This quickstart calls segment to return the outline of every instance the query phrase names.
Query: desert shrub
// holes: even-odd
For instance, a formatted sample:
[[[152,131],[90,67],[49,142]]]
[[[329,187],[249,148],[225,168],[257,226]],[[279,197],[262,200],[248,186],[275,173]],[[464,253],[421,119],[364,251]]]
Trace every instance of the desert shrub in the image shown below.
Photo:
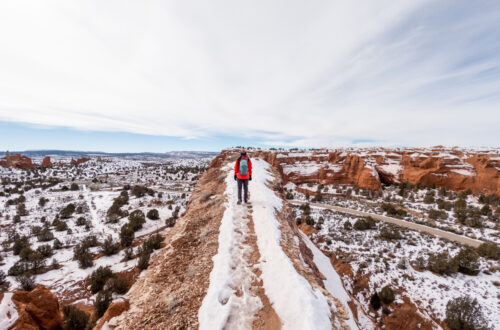
[[[160,248],[162,241],[163,243],[163,238],[160,234],[156,233],[158,234],[153,234],[148,240],[143,243],[143,249],[146,250],[152,251]]]
[[[431,204],[435,202],[434,193],[430,192],[428,192],[424,197],[423,202],[427,204]]]
[[[36,226],[32,226],[30,227],[31,235],[34,236],[38,236],[42,230],[42,227],[40,226],[38,226],[34,225]]]
[[[378,310],[381,306],[381,301],[379,296],[377,292],[375,292],[370,299],[370,304],[373,308],[374,310]]]
[[[20,251],[19,256],[22,261],[29,261],[30,256],[35,252],[30,248],[32,247],[27,246]]]
[[[387,212],[387,215],[392,216],[398,216],[403,217],[407,215],[407,212],[404,210],[396,208],[395,206],[389,203],[382,203],[381,207],[383,211]]]
[[[134,232],[142,228],[142,226],[145,222],[145,217],[144,213],[140,210],[134,210],[129,216],[129,223],[130,227]]]
[[[113,277],[113,273],[109,267],[103,267],[101,266],[94,271],[93,271],[90,277],[90,289],[92,293],[96,293],[104,288],[104,286],[109,279]]]
[[[101,290],[97,295],[94,304],[94,308],[96,312],[98,318],[102,317],[106,311],[110,304],[112,300],[112,297],[110,292],[106,290]]]
[[[63,307],[63,311],[65,319],[65,330],[81,330],[86,328],[89,322],[89,315],[74,306],[68,305]]]
[[[452,209],[453,205],[451,202],[445,201],[441,199],[438,199],[437,201],[438,209],[443,210],[443,209],[449,211]]]
[[[93,259],[88,246],[84,244],[77,244],[74,248],[74,257],[79,263],[80,268],[84,269],[92,266],[93,264]]]
[[[79,226],[84,226],[86,223],[86,219],[83,217],[79,217],[76,222],[76,225]]]
[[[119,197],[115,199],[113,203],[107,212],[107,218],[108,222],[115,223],[121,218],[126,216],[127,212],[126,211],[122,211],[121,208],[123,205],[127,204],[129,200],[129,196],[127,191],[122,191]]]
[[[159,213],[157,209],[152,209],[147,212],[147,218],[148,218],[152,220],[158,220],[159,218]]]
[[[398,228],[394,226],[386,225],[380,229],[379,236],[380,238],[388,240],[395,240],[402,239],[403,237],[400,232]]]
[[[55,228],[56,231],[63,231],[68,229],[68,228],[67,224],[63,221],[62,221],[58,218],[56,218],[52,223],[52,224]]]
[[[29,247],[29,238],[26,236],[20,236],[22,237],[18,237],[14,242],[13,247],[13,251],[14,255],[19,255],[19,254],[24,248]]]
[[[105,289],[107,289],[113,292],[115,292],[119,294],[125,294],[128,290],[128,284],[125,278],[124,278],[120,276],[114,276],[108,280],[105,286]]]
[[[303,220],[306,224],[310,226],[314,226],[315,222],[313,218],[309,215],[306,215]]]
[[[359,230],[363,230],[372,229],[376,227],[375,220],[372,219],[374,218],[368,217],[364,218],[362,218],[357,220],[354,224],[354,229]]]
[[[455,258],[458,265],[458,271],[465,274],[470,275],[477,275],[479,271],[479,255],[473,248],[467,247],[460,250],[460,251]]]
[[[38,203],[40,207],[44,207],[48,201],[48,199],[43,197],[40,197],[39,201]]]
[[[144,196],[147,194],[151,195],[152,196],[154,195],[154,191],[153,190],[141,185],[134,185],[132,188],[131,192],[134,196],[139,198]]]
[[[56,238],[53,243],[53,249],[58,250],[62,248],[62,244],[59,239]]]
[[[6,277],[5,273],[1,270],[0,271],[0,295],[2,295],[2,293],[8,290],[9,290],[10,284],[6,279]]]
[[[304,215],[309,215],[311,211],[311,209],[309,203],[305,203],[305,204],[300,205],[299,209],[302,210]]]
[[[44,245],[40,245],[37,249],[37,252],[41,254],[44,258],[47,258],[53,255],[53,250],[51,246],[47,244],[42,244]]]
[[[61,219],[66,219],[71,217],[75,210],[75,205],[72,203],[69,204],[61,210],[59,214]]]
[[[500,195],[495,194],[492,194],[488,195],[481,195],[479,198],[479,202],[484,204],[491,205],[495,206],[500,205]]]
[[[37,286],[33,276],[25,275],[21,275],[16,277],[16,280],[19,284],[19,289],[23,291],[30,291],[34,290]]]
[[[171,217],[165,220],[165,222],[166,226],[169,227],[173,227],[175,225],[176,221],[177,220],[173,217]]]
[[[434,220],[441,219],[447,219],[447,214],[445,211],[439,210],[431,209],[428,214],[428,216],[429,218]]]
[[[126,224],[122,226],[120,232],[120,241],[122,246],[127,247],[131,245],[134,239],[134,231],[130,226],[129,224]]]
[[[28,262],[21,261],[17,261],[14,265],[9,268],[8,273],[9,276],[18,276],[22,275],[30,270],[30,267]]]
[[[487,323],[481,310],[481,308],[476,298],[473,299],[469,296],[463,296],[458,298],[450,300],[446,306],[446,317],[445,322],[451,330],[462,330],[487,329],[486,325]]]
[[[380,299],[383,303],[388,304],[392,303],[395,299],[395,295],[391,287],[387,285],[388,286],[383,287],[379,294]]]
[[[21,216],[25,216],[28,215],[28,212],[24,203],[19,203],[17,206],[17,215]]]
[[[467,208],[467,204],[465,200],[466,199],[461,198],[456,201],[455,200],[454,206],[454,210],[461,209],[465,209]]]
[[[55,238],[52,232],[49,228],[45,227],[44,227],[37,236],[38,241],[43,242],[49,241]]]
[[[96,236],[94,235],[89,235],[83,239],[81,244],[87,247],[95,247],[99,245],[99,242]]]
[[[497,260],[500,258],[500,248],[496,243],[492,242],[485,242],[480,245],[476,250],[478,254],[486,258]]]
[[[72,183],[70,187],[70,190],[74,191],[78,191],[79,189],[79,188],[78,184],[74,183]]]
[[[105,239],[101,246],[101,251],[104,255],[109,256],[113,255],[119,252],[120,248],[120,247],[118,243],[114,243],[112,237],[107,237],[109,238]]]
[[[350,230],[352,229],[352,225],[350,221],[345,221],[343,225],[343,228],[346,230]]]
[[[285,198],[290,200],[294,198],[294,196],[292,192],[291,191],[287,191],[286,194]]]
[[[140,270],[142,270],[146,269],[149,265],[150,256],[151,252],[148,250],[140,248],[139,251],[139,256],[137,266]]]
[[[431,271],[438,274],[450,275],[458,271],[458,265],[456,259],[450,257],[447,251],[444,251],[440,253],[429,253],[427,261],[427,268]]]

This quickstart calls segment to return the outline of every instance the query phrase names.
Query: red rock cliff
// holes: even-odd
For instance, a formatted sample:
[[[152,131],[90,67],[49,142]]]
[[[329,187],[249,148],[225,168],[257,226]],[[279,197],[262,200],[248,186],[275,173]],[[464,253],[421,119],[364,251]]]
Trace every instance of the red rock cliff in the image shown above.
[[[412,149],[408,148],[387,149],[383,148],[349,148],[333,150],[324,149],[313,151],[298,152],[276,151],[258,151],[252,152],[264,158],[279,170],[283,177],[284,183],[291,182],[298,185],[303,183],[342,184],[357,185],[362,188],[377,190],[385,183],[409,182],[413,184],[435,185],[457,191],[469,189],[476,193],[500,193],[500,149],[482,150],[437,147],[427,149],[417,148]]]

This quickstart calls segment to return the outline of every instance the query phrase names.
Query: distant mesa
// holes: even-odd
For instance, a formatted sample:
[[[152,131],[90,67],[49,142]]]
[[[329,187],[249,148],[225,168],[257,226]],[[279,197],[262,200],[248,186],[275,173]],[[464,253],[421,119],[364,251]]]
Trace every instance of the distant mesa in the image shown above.
[[[28,169],[35,169],[35,166],[30,158],[26,156],[19,154],[12,154],[12,155],[7,151],[5,155],[1,160],[0,158],[0,166],[7,168]]]

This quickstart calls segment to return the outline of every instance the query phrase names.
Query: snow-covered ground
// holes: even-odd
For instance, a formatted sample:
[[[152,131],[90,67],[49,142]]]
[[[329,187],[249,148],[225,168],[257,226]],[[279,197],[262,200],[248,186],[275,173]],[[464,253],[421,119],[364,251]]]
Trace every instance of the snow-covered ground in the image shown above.
[[[311,235],[311,239],[322,251],[329,251],[346,256],[345,260],[351,267],[355,275],[369,275],[369,289],[359,294],[356,298],[362,304],[365,311],[369,311],[369,300],[372,294],[386,285],[390,285],[395,290],[402,290],[402,295],[407,296],[420,307],[425,309],[430,315],[441,320],[445,319],[446,305],[449,301],[465,295],[477,298],[484,314],[494,329],[500,324],[500,314],[498,310],[500,303],[500,274],[498,262],[480,258],[479,265],[480,272],[477,276],[473,276],[456,273],[448,276],[435,274],[427,270],[423,271],[417,270],[413,267],[418,257],[427,258],[429,253],[447,251],[451,256],[455,256],[462,247],[454,243],[414,231],[400,229],[403,239],[397,240],[386,240],[379,238],[380,230],[385,224],[377,222],[375,228],[366,230],[354,230],[354,224],[359,218],[337,213],[327,210],[311,207],[311,216],[319,231]],[[342,280],[346,288],[352,291],[353,285],[353,278],[346,276]],[[296,209],[297,216],[301,216],[301,210]],[[396,302],[401,301],[401,296],[397,295]],[[370,315],[376,317],[377,313]]]
[[[135,232],[136,242],[144,241],[151,233],[168,231],[165,221],[175,214],[181,215],[185,210],[192,188],[208,165],[210,159],[178,159],[134,160],[118,158],[110,158],[100,162],[93,160],[76,166],[68,165],[30,171],[2,168],[0,175],[1,183],[0,192],[0,271],[8,275],[11,268],[20,262],[21,257],[14,254],[13,248],[16,240],[26,236],[30,247],[35,252],[40,246],[52,248],[57,239],[61,244],[61,248],[52,250],[50,256],[44,258],[42,266],[34,276],[35,283],[46,285],[64,301],[86,297],[85,288],[79,288],[79,284],[100,266],[109,266],[114,273],[129,271],[137,265],[137,259],[125,260],[125,249],[121,247],[119,253],[109,256],[102,255],[100,245],[88,249],[95,259],[92,267],[81,269],[74,257],[73,248],[87,238],[93,235],[99,243],[110,237],[114,243],[120,243],[120,230],[128,221],[127,215],[111,223],[107,217],[108,209],[123,191],[128,191],[129,200],[120,210],[130,213],[139,209],[146,215],[150,210],[157,209],[160,218],[155,220],[146,217],[142,228]],[[134,196],[132,188],[136,185],[142,185],[152,190],[141,197]],[[75,206],[75,211],[65,220],[61,215],[62,209],[71,204]],[[15,276],[6,276],[12,290],[19,286]],[[38,238],[40,231],[47,231],[50,235],[46,240]],[[132,246],[132,255],[136,257],[139,246]],[[59,264],[59,267],[52,267],[53,263]],[[53,163],[60,161],[53,158]]]
[[[383,187],[382,193],[375,193],[346,185],[322,185],[323,200],[314,202],[330,204],[356,210],[391,216],[380,207],[384,204],[391,204],[397,208],[402,208],[409,212],[401,218],[405,220],[430,226],[462,235],[475,239],[500,243],[500,207],[490,206],[487,214],[481,214],[481,209],[486,205],[480,202],[480,196],[471,194],[464,196],[447,190],[446,195],[438,189],[428,188],[412,188],[401,196],[400,189],[397,185]],[[296,185],[290,182],[284,187],[293,194],[293,199],[307,201],[307,196],[303,193],[295,191],[296,187],[316,192],[320,185],[311,183]],[[471,217],[472,211],[477,220],[474,224],[467,220],[463,223],[457,220],[454,204],[461,199],[465,200],[468,214],[467,218]],[[438,217],[434,219],[429,218],[432,212],[440,212]],[[430,199],[426,200],[426,196],[434,196]],[[445,204],[448,209],[440,208]],[[308,199],[313,200],[312,194]],[[341,197],[346,195],[351,198]]]

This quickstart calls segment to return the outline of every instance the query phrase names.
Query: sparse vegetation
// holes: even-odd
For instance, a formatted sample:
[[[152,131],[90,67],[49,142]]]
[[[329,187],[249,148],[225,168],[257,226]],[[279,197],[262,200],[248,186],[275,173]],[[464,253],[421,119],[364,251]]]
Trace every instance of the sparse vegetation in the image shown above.
[[[463,296],[456,299],[451,300],[447,303],[446,310],[446,323],[451,330],[463,330],[488,329],[486,321],[477,300],[467,296]]]

